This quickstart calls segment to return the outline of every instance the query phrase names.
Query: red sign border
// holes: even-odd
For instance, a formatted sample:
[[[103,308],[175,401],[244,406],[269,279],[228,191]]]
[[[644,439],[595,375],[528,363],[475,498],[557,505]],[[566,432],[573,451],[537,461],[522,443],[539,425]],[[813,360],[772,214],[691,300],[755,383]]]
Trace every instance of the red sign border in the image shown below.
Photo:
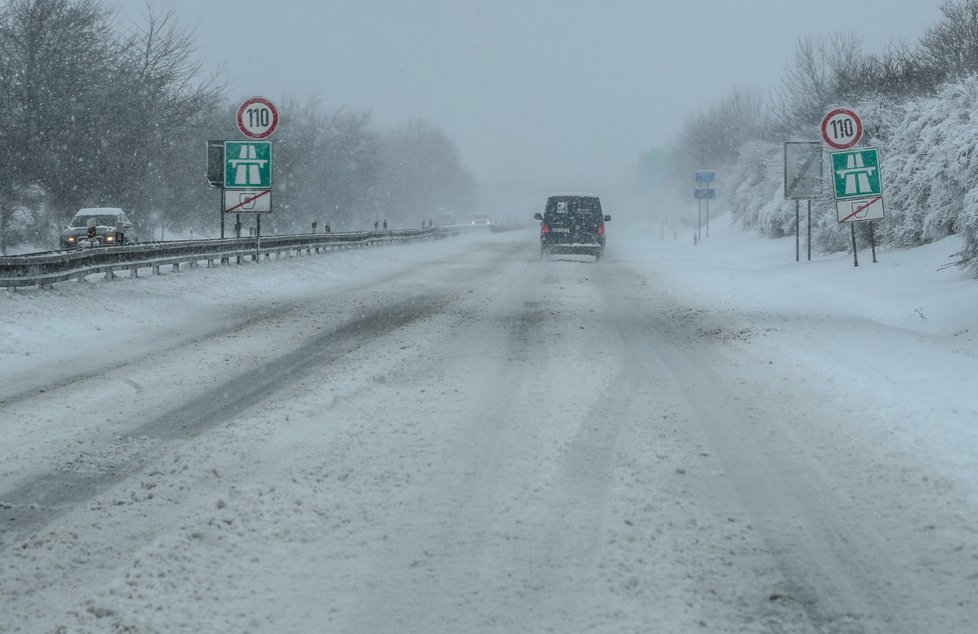
[[[848,149],[856,145],[862,137],[863,131],[863,125],[860,117],[852,110],[848,108],[841,107],[831,110],[823,119],[821,125],[821,135],[826,144],[835,149],[840,150]],[[827,134],[827,128],[831,119],[835,116],[840,114],[845,114],[850,116],[856,123],[857,128],[855,137],[852,141],[844,144],[839,144],[832,141]]]
[[[260,140],[271,136],[277,128],[279,121],[279,115],[276,107],[271,101],[263,97],[251,97],[243,102],[239,107],[236,116],[236,122],[240,131],[248,138]],[[260,134],[255,134],[248,131],[243,122],[243,116],[248,107],[257,103],[263,104],[271,110],[272,116],[272,123],[268,130]]]

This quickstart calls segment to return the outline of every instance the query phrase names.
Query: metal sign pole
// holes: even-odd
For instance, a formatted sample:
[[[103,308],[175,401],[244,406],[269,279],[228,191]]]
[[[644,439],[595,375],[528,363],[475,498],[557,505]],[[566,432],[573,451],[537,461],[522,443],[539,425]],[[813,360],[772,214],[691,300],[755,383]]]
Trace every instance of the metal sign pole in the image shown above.
[[[703,202],[701,198],[698,202],[698,220],[696,233],[697,241],[698,243],[701,239],[700,233],[702,224],[702,210]]]
[[[706,237],[709,238],[709,227],[710,223],[709,206],[709,199],[707,199],[705,205],[706,203]]]
[[[224,141],[218,141],[210,140],[206,142],[207,158],[207,166],[206,179],[209,187],[215,188],[219,190],[221,207],[220,212],[220,235],[223,240],[225,236],[224,186],[225,182],[224,166]],[[161,241],[163,238],[162,233],[163,221],[161,217]]]
[[[795,201],[795,262],[801,261],[801,218],[800,214],[801,206],[801,201],[796,198]]]
[[[872,253],[872,263],[878,263],[876,253],[876,248],[874,226],[874,221],[867,222],[868,223]]]
[[[854,259],[854,267],[859,267],[858,260],[856,240],[855,223],[850,223],[852,240],[852,247]]]
[[[261,230],[261,213],[257,213],[256,216],[256,263],[260,263],[260,252]]]
[[[812,227],[811,220],[812,199],[818,199],[822,183],[822,150],[821,143],[817,141],[789,141],[784,143],[784,199],[796,201],[796,262],[800,261],[800,199],[807,200],[807,238],[806,242],[807,258],[811,260]]]
[[[807,202],[807,257],[808,261],[811,261],[811,240],[812,236],[811,215],[811,201],[810,198]]]

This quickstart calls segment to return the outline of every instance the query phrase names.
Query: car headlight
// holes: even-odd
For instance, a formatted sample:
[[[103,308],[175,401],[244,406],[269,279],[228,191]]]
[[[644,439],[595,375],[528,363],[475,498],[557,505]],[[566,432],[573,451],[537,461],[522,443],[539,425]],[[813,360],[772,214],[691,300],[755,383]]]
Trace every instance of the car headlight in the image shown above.
[[[104,241],[107,243],[112,243],[116,240],[115,239],[114,235],[110,234],[106,234],[104,237]]]
[[[68,243],[73,243],[76,241],[76,237],[72,235],[65,237],[65,241]]]

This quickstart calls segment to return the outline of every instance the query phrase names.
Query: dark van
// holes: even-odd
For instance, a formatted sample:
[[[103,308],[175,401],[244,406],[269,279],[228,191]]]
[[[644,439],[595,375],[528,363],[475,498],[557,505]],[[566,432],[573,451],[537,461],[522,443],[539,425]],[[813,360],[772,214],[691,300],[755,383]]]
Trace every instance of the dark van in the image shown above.
[[[605,246],[605,223],[611,220],[610,215],[603,215],[600,201],[597,196],[581,194],[555,194],[548,197],[544,214],[537,213],[533,217],[540,221],[540,241],[541,257],[552,254],[594,255],[596,262],[603,257]]]

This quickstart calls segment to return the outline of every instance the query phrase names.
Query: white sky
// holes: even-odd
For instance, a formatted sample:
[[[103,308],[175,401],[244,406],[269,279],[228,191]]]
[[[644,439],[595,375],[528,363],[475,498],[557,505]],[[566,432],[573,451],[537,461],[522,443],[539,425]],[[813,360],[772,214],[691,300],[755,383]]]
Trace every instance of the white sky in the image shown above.
[[[862,34],[867,52],[877,52],[899,38],[913,44],[939,17],[940,0],[471,0],[351,1],[317,0],[153,0],[159,11],[171,6],[184,26],[196,29],[206,70],[221,69],[235,100],[258,94],[276,101],[317,97],[327,106],[371,110],[380,124],[398,123],[410,118],[427,118],[454,136],[466,163],[482,181],[546,182],[556,188],[580,188],[635,168],[638,152],[672,142],[686,115],[707,108],[737,87],[756,88],[766,93],[775,87],[800,38],[848,31]],[[126,19],[145,15],[145,0],[115,0]]]

